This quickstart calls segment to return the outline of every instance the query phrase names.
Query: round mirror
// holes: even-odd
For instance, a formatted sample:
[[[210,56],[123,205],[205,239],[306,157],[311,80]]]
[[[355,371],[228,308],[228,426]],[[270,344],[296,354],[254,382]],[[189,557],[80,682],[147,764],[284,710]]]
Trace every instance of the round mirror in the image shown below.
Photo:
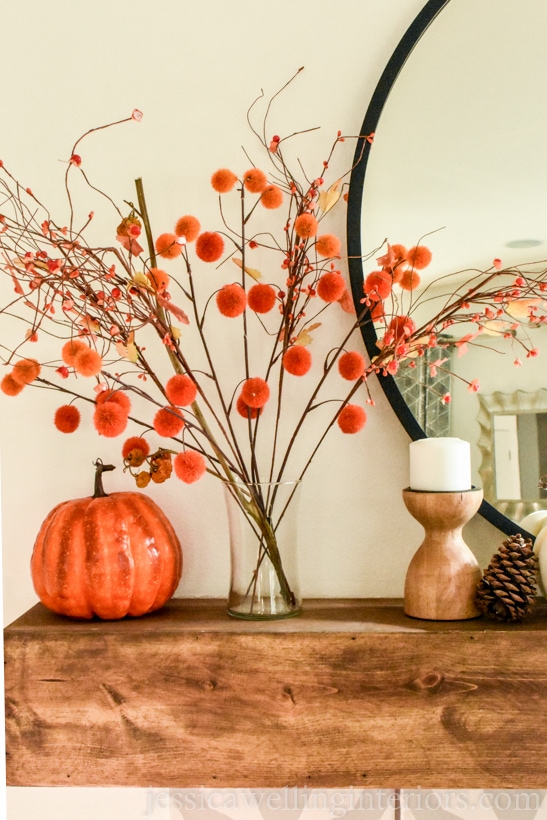
[[[362,310],[363,280],[375,267],[385,241],[409,246],[426,243],[434,257],[420,286],[428,287],[428,297],[446,297],[452,290],[449,277],[460,271],[487,270],[498,257],[505,267],[547,259],[547,165],[543,157],[543,130],[541,126],[543,65],[547,60],[542,40],[547,22],[547,5],[541,0],[499,4],[499,0],[429,0],[401,41],[385,69],[368,108],[360,134],[375,134],[372,144],[362,139],[356,150],[348,203],[348,250],[354,303]],[[401,368],[396,377],[380,376],[381,384],[405,428],[414,440],[429,435],[455,435],[472,442],[474,481],[486,490],[481,512],[494,525],[510,535],[522,530],[517,523],[529,510],[547,507],[547,502],[532,490],[534,469],[541,475],[543,456],[533,451],[543,431],[544,382],[540,358],[515,367],[519,351],[511,356],[511,346],[493,338],[486,346],[475,345],[463,358],[451,360],[431,385],[434,358],[411,371]],[[371,358],[377,351],[377,337],[372,321],[363,324],[363,337]],[[466,392],[465,380],[478,379],[482,388],[476,395]],[[540,337],[547,335],[546,327],[536,329],[535,346],[547,350]],[[438,399],[448,388],[453,400],[447,406]],[[524,464],[521,475],[509,482],[504,479]],[[500,443],[513,436],[509,454]],[[509,425],[513,433],[502,432]]]

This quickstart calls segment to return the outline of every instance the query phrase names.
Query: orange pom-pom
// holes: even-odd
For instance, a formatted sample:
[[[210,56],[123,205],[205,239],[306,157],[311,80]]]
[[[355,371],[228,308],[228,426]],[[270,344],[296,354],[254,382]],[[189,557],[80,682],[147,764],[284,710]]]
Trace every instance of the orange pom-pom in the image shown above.
[[[106,389],[97,394],[96,399],[97,404],[103,403],[107,401],[111,401],[121,406],[127,416],[131,409],[131,401],[125,392],[121,390],[110,390]]]
[[[103,362],[101,357],[97,351],[85,345],[83,349],[79,351],[74,360],[74,370],[80,375],[86,377],[90,377],[98,375],[101,371],[103,366]]]
[[[432,254],[428,247],[419,245],[409,249],[406,255],[406,260],[413,268],[420,270],[428,266],[432,258]]]
[[[244,312],[247,304],[247,299],[245,291],[238,283],[224,285],[218,292],[216,296],[216,303],[221,314],[227,317],[235,318]]]
[[[206,473],[206,461],[201,453],[189,450],[176,455],[174,461],[174,467],[176,476],[182,481],[189,484],[197,481]]]
[[[159,409],[153,420],[153,426],[155,430],[160,436],[169,438],[178,435],[184,427],[184,420],[180,412],[174,407]]]
[[[221,194],[226,193],[232,190],[236,183],[238,178],[230,169],[220,169],[214,173],[211,178],[211,183],[214,190]]]
[[[100,435],[111,438],[115,437],[123,433],[127,426],[128,417],[122,406],[113,401],[106,401],[96,405],[93,420],[95,428]]]
[[[323,275],[319,280],[317,286],[317,293],[322,300],[329,303],[338,301],[344,294],[346,286],[342,275],[334,272],[330,272]]]
[[[170,279],[169,275],[164,270],[156,268],[152,268],[147,272],[147,276],[152,286],[157,292],[161,293],[167,289]]]
[[[316,244],[316,249],[318,254],[324,257],[335,257],[340,254],[341,244],[339,238],[331,234],[325,234],[318,237]]]
[[[126,440],[122,448],[122,458],[132,467],[138,467],[143,464],[150,451],[148,442],[142,437],[133,436]]]
[[[262,408],[253,408],[248,406],[243,400],[241,396],[239,396],[236,401],[236,407],[237,411],[243,418],[248,419],[255,419],[262,412]]]
[[[197,237],[201,228],[199,220],[195,217],[191,215],[183,215],[177,222],[175,226],[175,234],[179,237],[184,236],[187,242],[193,242]]]
[[[410,336],[416,329],[415,323],[409,316],[400,315],[392,318],[388,327],[388,334],[392,334],[398,342],[399,341]]]
[[[303,213],[296,218],[294,225],[295,231],[300,238],[307,239],[313,237],[316,235],[318,228],[318,223],[316,218],[311,214],[307,213]]]
[[[5,375],[2,379],[0,383],[0,388],[5,395],[10,396],[15,396],[19,394],[23,389],[25,385],[18,381],[16,381],[11,373]]]
[[[81,339],[71,339],[62,347],[61,354],[64,363],[72,368],[75,364],[76,359],[79,353],[88,349],[88,346]]]
[[[80,413],[77,407],[73,405],[63,405],[56,410],[54,417],[54,423],[56,428],[61,432],[67,434],[74,432],[78,427],[80,423]]]
[[[342,431],[347,434],[353,434],[359,432],[364,426],[366,422],[366,414],[364,409],[358,405],[352,404],[347,404],[341,411],[337,419],[338,425]]]
[[[420,285],[421,279],[420,275],[412,267],[407,269],[403,270],[399,281],[400,286],[403,290],[408,291],[412,291]]]
[[[22,359],[15,364],[11,374],[14,380],[24,385],[28,385],[40,375],[40,365],[36,359]]]
[[[277,209],[283,204],[283,194],[281,189],[277,186],[273,185],[269,185],[262,192],[260,201],[263,206],[268,209]]]
[[[407,250],[405,246],[401,244],[394,244],[390,246],[395,258],[396,263],[400,263],[402,261],[406,259],[407,254]]]
[[[243,181],[244,187],[251,193],[261,193],[267,187],[267,178],[263,171],[256,168],[252,168],[244,174]]]
[[[282,361],[284,369],[289,373],[296,376],[303,376],[309,371],[312,365],[312,358],[311,354],[307,348],[299,344],[295,344],[287,349],[283,356]]]
[[[269,312],[274,306],[276,302],[277,296],[275,289],[270,285],[262,283],[257,283],[251,287],[247,295],[248,304],[250,309],[261,314]]]
[[[224,242],[222,236],[215,232],[204,232],[198,236],[196,243],[196,253],[199,259],[205,262],[214,262],[221,258],[224,251]]]
[[[196,398],[197,392],[197,388],[195,383],[187,374],[177,374],[169,379],[165,385],[166,395],[170,403],[175,406],[186,406],[192,404]]]
[[[388,297],[391,292],[393,279],[390,273],[385,270],[380,270],[371,272],[366,278],[363,287],[364,291],[368,298],[374,301],[382,300]]]
[[[349,381],[355,381],[363,375],[366,365],[364,357],[358,351],[349,351],[343,354],[342,354],[338,362],[338,367],[340,375],[345,379]]]
[[[156,240],[155,245],[155,249],[158,255],[166,259],[173,259],[179,256],[182,251],[182,247],[177,242],[177,236],[173,233],[162,233]]]
[[[187,450],[183,453],[179,453],[175,458],[174,464],[175,470],[175,475],[186,484],[192,484],[200,479],[205,473],[207,469],[207,465],[202,455],[194,450]]]
[[[246,380],[243,384],[241,392],[241,397],[244,403],[253,408],[261,408],[266,404],[270,396],[270,390],[266,381],[259,377],[253,377]]]

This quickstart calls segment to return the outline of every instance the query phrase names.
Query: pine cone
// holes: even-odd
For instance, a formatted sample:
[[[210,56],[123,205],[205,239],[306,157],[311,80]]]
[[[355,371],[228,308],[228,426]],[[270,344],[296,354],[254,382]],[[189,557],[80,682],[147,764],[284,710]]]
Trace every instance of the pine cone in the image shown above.
[[[493,557],[477,587],[476,601],[478,608],[491,618],[501,621],[520,621],[526,616],[535,603],[537,587],[536,582],[537,560],[531,540],[517,534],[504,541],[498,552]]]

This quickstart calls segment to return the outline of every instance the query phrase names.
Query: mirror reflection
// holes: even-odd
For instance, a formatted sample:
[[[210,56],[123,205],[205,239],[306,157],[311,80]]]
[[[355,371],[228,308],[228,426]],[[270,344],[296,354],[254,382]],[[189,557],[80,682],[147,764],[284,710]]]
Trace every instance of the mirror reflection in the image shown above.
[[[427,244],[434,258],[421,280],[431,299],[442,298],[456,288],[458,270],[468,280],[474,270],[489,269],[494,258],[501,259],[504,267],[547,259],[547,163],[544,159],[542,90],[547,60],[543,39],[547,24],[547,5],[541,0],[499,4],[499,0],[449,0],[417,43],[391,89],[377,126],[363,185],[361,244],[363,255],[386,241],[406,245]],[[427,435],[454,435],[472,442],[474,481],[484,486],[486,499],[516,522],[529,510],[547,506],[538,490],[539,475],[547,472],[538,442],[544,440],[545,414],[521,407],[522,399],[509,399],[498,413],[484,396],[529,394],[543,396],[545,378],[541,358],[522,359],[518,333],[510,344],[492,337],[487,343],[469,345],[465,356],[454,351],[442,368],[430,367],[440,355],[432,350],[432,360],[411,371],[402,367],[395,378],[408,407]],[[533,345],[547,354],[547,329],[539,327],[525,331],[533,335]],[[480,392],[471,395],[466,387],[473,378],[480,382]],[[453,401],[442,407],[438,398],[449,391]],[[364,263],[364,276],[374,269],[374,259]],[[489,438],[490,458],[485,456],[485,438]]]

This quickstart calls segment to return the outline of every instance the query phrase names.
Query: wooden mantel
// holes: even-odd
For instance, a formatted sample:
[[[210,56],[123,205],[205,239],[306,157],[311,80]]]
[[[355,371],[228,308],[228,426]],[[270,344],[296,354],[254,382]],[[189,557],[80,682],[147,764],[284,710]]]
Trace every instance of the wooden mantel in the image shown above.
[[[307,601],[303,616],[279,622],[245,622],[228,618],[222,602],[178,599],[154,615],[115,622],[77,622],[54,615],[38,604],[5,629],[7,784],[21,786],[281,787],[442,788],[547,788],[547,605],[541,601],[528,621],[519,625],[501,625],[484,620],[442,623],[413,620],[404,616],[400,600]]]

